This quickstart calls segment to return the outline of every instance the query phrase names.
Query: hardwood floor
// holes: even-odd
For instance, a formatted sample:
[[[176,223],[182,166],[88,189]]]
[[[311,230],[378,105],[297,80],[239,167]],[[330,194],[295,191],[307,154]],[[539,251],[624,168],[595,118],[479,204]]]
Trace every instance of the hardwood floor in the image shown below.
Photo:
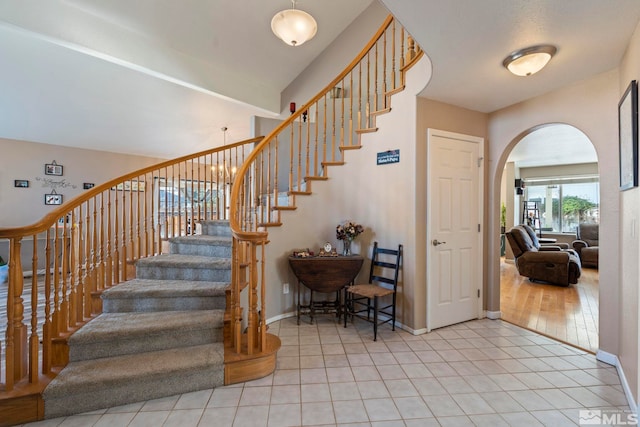
[[[595,353],[598,348],[598,322],[599,314],[598,297],[599,279],[598,270],[583,267],[581,276],[577,284],[565,287],[530,282],[528,278],[519,275],[515,265],[501,261],[501,305],[502,319],[509,322],[552,337],[590,352]]]

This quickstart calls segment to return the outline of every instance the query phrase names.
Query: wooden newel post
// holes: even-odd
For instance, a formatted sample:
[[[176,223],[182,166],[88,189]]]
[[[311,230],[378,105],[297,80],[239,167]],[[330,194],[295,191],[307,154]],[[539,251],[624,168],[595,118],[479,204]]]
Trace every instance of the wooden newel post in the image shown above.
[[[24,286],[21,259],[21,237],[11,239],[10,244],[9,279],[9,285],[7,309],[8,322],[7,331],[7,384],[9,381],[9,377],[13,369],[12,379],[17,382],[26,376],[28,367],[27,358],[27,326],[23,323],[24,317],[24,302],[22,296]]]
[[[415,57],[416,56],[415,43],[414,39],[410,36],[407,37],[408,42],[408,46],[406,58],[406,63],[408,63],[412,61]]]

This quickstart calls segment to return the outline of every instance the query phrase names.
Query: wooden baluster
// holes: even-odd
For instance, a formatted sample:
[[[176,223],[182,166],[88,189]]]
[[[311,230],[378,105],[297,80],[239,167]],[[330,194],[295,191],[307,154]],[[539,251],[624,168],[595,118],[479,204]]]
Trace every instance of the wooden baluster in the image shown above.
[[[64,330],[62,326],[62,319],[59,282],[59,267],[60,269],[59,260],[59,250],[58,229],[54,224],[53,241],[53,269],[52,273],[54,297],[53,327],[53,338],[59,337],[61,332]]]
[[[314,124],[315,122],[314,131],[314,165],[313,172],[314,170],[314,175],[318,175],[319,165],[319,123],[320,125],[319,118],[319,105],[317,101],[314,107]],[[308,189],[305,184],[305,191],[308,191]]]
[[[148,207],[152,206],[153,198],[153,186],[151,185],[147,189],[146,183],[154,184],[151,176],[143,175],[144,191],[141,196],[141,198],[143,205],[142,212],[143,218],[142,222],[143,226],[142,233],[143,251],[141,248],[140,257],[147,257],[153,254],[151,250],[153,246],[151,238],[152,238],[153,221],[149,221],[149,211]]]
[[[45,248],[44,289],[45,302],[44,309],[43,340],[43,351],[42,370],[43,374],[47,374],[51,372],[52,360],[52,327],[51,298],[51,236],[50,229],[48,229],[45,235],[46,239]]]
[[[130,186],[128,191],[125,190],[123,193],[126,193],[129,201],[129,222],[129,240],[128,245],[130,256],[125,259],[125,269],[127,272],[127,277],[129,277],[129,262],[136,259],[135,231],[136,225],[136,218],[134,214],[134,192],[134,181],[130,179]]]
[[[37,275],[38,259],[37,234],[33,236],[32,267],[31,296],[31,331],[29,339],[29,355],[28,359],[29,363],[29,382],[33,384],[38,383],[39,371],[39,338],[37,329],[38,319],[38,279]]]
[[[401,42],[400,51],[400,71],[402,71],[404,67],[405,63],[404,54],[404,46],[405,38],[404,33],[404,29],[401,25],[400,32],[400,38]],[[401,84],[403,83],[402,81]]]
[[[65,223],[66,217],[61,218],[63,221],[62,236],[57,235],[56,243],[57,247],[56,254],[56,258],[59,259],[59,264],[56,270],[56,276],[61,292],[60,312],[59,323],[60,327],[59,332],[67,332],[69,329],[69,309],[67,279],[67,260],[66,255],[67,237],[67,228]],[[60,227],[58,225],[56,228],[57,234]]]
[[[120,241],[121,249],[121,258],[119,261],[122,267],[121,270],[121,281],[126,281],[128,276],[127,267],[128,252],[127,249],[127,220],[126,201],[125,197],[126,193],[123,182],[121,198],[121,243]]]
[[[341,102],[341,116],[340,137],[339,146],[343,146],[345,143],[345,101],[346,95],[345,82],[344,77],[341,82],[342,91]],[[345,159],[344,158],[342,151],[340,151],[341,156],[341,160]]]
[[[114,231],[113,229],[114,237],[114,275],[116,279],[116,283],[120,283],[122,282],[120,266],[120,246],[119,242],[120,230],[120,220],[119,216],[120,212],[119,205],[119,200],[117,192],[114,195]]]
[[[141,198],[143,181],[139,175],[136,179],[135,184],[136,188],[133,189],[134,185],[132,181],[132,192],[134,192],[136,201],[135,218],[135,231],[136,233],[134,243],[135,241],[135,246],[134,255],[132,260],[134,261],[142,257],[142,225],[141,221],[142,217],[141,204]]]
[[[249,308],[247,334],[247,354],[252,355],[254,352],[256,344],[257,314],[257,295],[256,258],[256,248],[254,242],[250,242],[249,247],[250,252],[249,255],[249,287],[248,302]]]
[[[306,142],[305,165],[305,175],[312,175],[310,168],[310,151],[311,129],[311,119],[309,116],[305,125],[306,127]],[[297,190],[300,191],[302,190],[302,181],[301,181]],[[307,112],[308,115],[308,109]]]
[[[108,268],[105,251],[106,238],[105,225],[106,227],[105,212],[104,193],[94,196],[94,200],[100,199],[100,204],[98,220],[98,260],[98,289],[107,289],[110,285],[107,279],[107,272]]]
[[[189,179],[190,180],[186,181],[191,183],[190,197],[186,199],[187,193],[185,190],[185,203],[189,200],[191,201],[190,212],[186,212],[187,210],[187,206],[185,206],[185,214],[187,217],[186,234],[189,235],[194,234],[195,228],[195,217],[194,213],[196,197],[195,199],[195,188],[196,182],[194,181],[195,175],[194,165],[195,161],[192,159],[190,162],[191,167],[191,171]]]
[[[395,26],[396,22],[394,18],[391,25],[392,27],[392,54],[391,52],[392,60],[392,89],[396,90],[396,34],[396,30]]]
[[[74,225],[74,230],[75,234],[74,241],[75,245],[74,252],[76,285],[76,318],[77,322],[83,322],[85,317],[84,315],[85,305],[84,280],[83,273],[84,240],[83,231],[82,208],[83,204],[80,204],[77,209],[77,213],[74,209],[72,217],[72,222]]]
[[[69,296],[69,326],[73,328],[79,323],[78,312],[78,297],[76,277],[76,237],[77,231],[75,225],[75,210],[73,210],[67,214],[68,221],[67,226],[69,229],[69,241],[68,245],[69,247],[67,256],[69,260],[69,270],[67,274],[69,277],[69,287],[70,291]]]
[[[353,121],[353,69],[349,74],[350,77],[349,94],[349,146],[353,146],[353,133],[354,135]]]
[[[366,73],[367,78],[366,81],[366,92],[365,115],[365,124],[366,128],[371,128],[369,113],[370,115],[371,95],[371,84],[370,55],[370,51],[368,51],[366,57],[367,70]]]
[[[382,68],[383,72],[382,81],[383,86],[382,91],[382,98],[384,102],[383,108],[388,108],[387,95],[386,97],[387,91],[387,30],[385,30],[383,38],[383,61]]]
[[[9,391],[13,389],[14,384],[27,375],[27,327],[23,324],[24,312],[24,305],[22,296],[23,290],[23,278],[21,256],[21,237],[12,237],[10,241],[9,282],[7,305],[6,359],[6,375],[5,390]]]
[[[209,158],[205,162],[205,167],[204,172],[207,190],[209,194],[208,200],[205,206],[205,220],[210,220],[214,219],[213,213],[216,200],[217,196],[215,191],[214,184],[212,169],[213,165],[213,156],[209,154]]]
[[[358,112],[357,123],[358,129],[362,129],[362,73],[362,61],[360,61],[358,65]]]
[[[273,187],[271,190],[276,195],[279,187],[278,183],[279,171],[279,142],[277,136],[275,139],[275,150],[273,162],[274,162],[273,181]],[[263,219],[265,214],[267,218],[262,220],[265,222],[270,222],[270,214],[272,206],[271,193],[269,191],[267,201],[266,212],[263,212]],[[271,180],[268,181],[271,182]]]
[[[232,285],[233,289],[232,294],[232,299],[234,303],[233,334],[235,349],[235,353],[241,353],[242,315],[242,311],[240,305],[240,279],[239,275],[240,263],[240,254],[241,244],[234,237],[232,252],[234,256],[233,269],[234,280],[232,280]]]
[[[98,259],[99,255],[99,234],[98,230],[99,222],[97,217],[98,211],[98,203],[95,197],[93,200],[93,206],[91,214],[92,218],[91,237],[91,269],[90,273],[91,281],[91,296],[93,302],[93,297],[97,291],[101,289],[101,285],[99,282],[99,263]],[[94,302],[92,309],[92,313],[99,314],[99,306],[98,308]],[[123,264],[123,270],[126,275],[126,265]],[[123,206],[125,204],[123,199]],[[123,194],[125,192],[123,188]]]
[[[261,253],[260,261],[261,269],[260,275],[261,281],[261,300],[260,321],[260,342],[259,351],[265,351],[267,347],[266,344],[266,301],[265,270],[265,245],[264,241],[260,241]]]
[[[322,160],[320,166],[323,170],[324,174],[324,169],[322,166],[322,162],[327,162],[327,96],[326,93],[323,97],[323,120],[322,124],[323,134],[322,142],[323,140],[322,153]],[[319,175],[321,174],[316,174]]]
[[[203,158],[201,162],[200,157],[198,161],[197,174],[197,182],[196,180],[198,186],[196,194],[197,196],[197,220],[200,221],[204,215],[201,210],[201,203],[207,200],[204,198],[203,191],[206,195],[206,182],[204,190],[201,188],[202,184],[201,177],[201,170],[202,164],[206,164],[206,158]],[[193,234],[195,234],[196,228],[196,222],[193,220],[192,229]]]
[[[113,227],[112,223],[113,219],[112,205],[111,198],[111,193],[108,189],[107,191],[102,193],[102,197],[104,198],[106,193],[107,199],[107,215],[106,219],[107,223],[106,226],[107,230],[106,243],[106,284],[108,288],[114,285],[114,275],[117,279],[117,275],[114,274],[113,251],[112,242],[114,238]]]
[[[302,175],[303,171],[302,152],[303,152],[302,137],[303,130],[302,129],[302,119],[298,117],[298,152],[297,171],[296,190],[301,188]],[[294,188],[290,187],[289,190],[294,190]]]
[[[290,133],[289,138],[289,175],[288,190],[293,190],[294,186],[294,161],[295,157],[294,150],[294,121],[289,126]],[[274,194],[274,206],[278,206],[278,188],[276,188]]]
[[[335,161],[336,135],[336,99],[334,95],[331,99],[332,104],[331,121],[331,132],[330,161]],[[323,176],[327,176],[327,169],[326,166],[323,170]]]
[[[375,44],[375,52],[373,68],[374,68],[374,76],[373,107],[373,111],[378,111],[378,104],[379,106],[378,99],[379,94],[378,91],[378,64],[379,60],[378,47],[379,43],[377,41]]]

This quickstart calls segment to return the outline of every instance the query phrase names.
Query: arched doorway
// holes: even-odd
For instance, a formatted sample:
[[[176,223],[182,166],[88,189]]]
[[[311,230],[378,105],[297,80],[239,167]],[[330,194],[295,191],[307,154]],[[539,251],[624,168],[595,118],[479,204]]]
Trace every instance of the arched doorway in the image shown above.
[[[575,232],[577,225],[583,222],[599,222],[599,175],[597,154],[592,143],[585,134],[573,126],[557,123],[552,123],[534,127],[522,133],[508,145],[509,153],[502,175],[500,195],[501,223],[508,229],[518,223],[531,222],[539,236],[570,245],[576,238]],[[598,301],[599,279],[598,270],[593,268],[583,268],[583,274],[578,283],[567,288],[541,283],[534,283],[518,274],[509,246],[505,245],[500,257],[500,299],[502,318],[508,321],[593,352],[598,350]]]

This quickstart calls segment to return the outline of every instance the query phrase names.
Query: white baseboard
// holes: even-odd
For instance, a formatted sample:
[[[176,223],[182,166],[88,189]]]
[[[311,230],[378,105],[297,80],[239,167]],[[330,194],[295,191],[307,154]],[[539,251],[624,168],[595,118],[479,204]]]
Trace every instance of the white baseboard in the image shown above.
[[[638,407],[637,403],[634,399],[633,395],[631,391],[622,367],[619,360],[617,356],[601,350],[598,350],[596,354],[596,360],[603,362],[616,367],[627,401],[631,410],[634,414],[638,415]]]
[[[489,319],[494,320],[501,319],[501,311],[486,311],[486,317]]]
[[[266,320],[267,325],[277,321],[292,317],[295,317],[298,313],[294,311],[295,312],[291,312],[278,315],[268,319]]]

